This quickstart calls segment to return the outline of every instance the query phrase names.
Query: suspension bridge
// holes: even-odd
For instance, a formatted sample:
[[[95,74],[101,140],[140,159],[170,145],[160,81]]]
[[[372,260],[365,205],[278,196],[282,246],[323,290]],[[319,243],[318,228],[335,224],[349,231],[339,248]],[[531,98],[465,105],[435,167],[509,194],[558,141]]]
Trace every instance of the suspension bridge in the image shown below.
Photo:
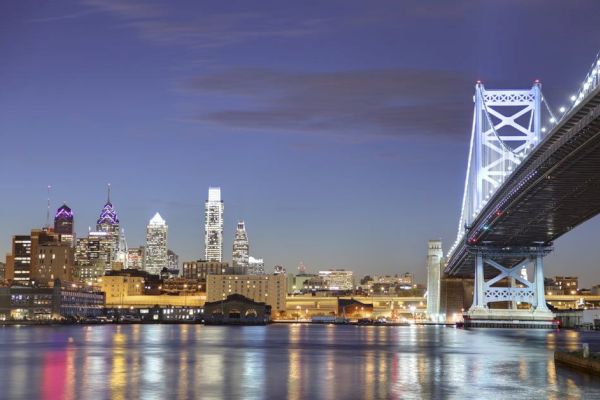
[[[596,58],[576,95],[572,95],[570,108],[561,108],[555,115],[543,95],[541,82],[536,81],[529,90],[489,90],[479,81],[475,87],[473,122],[462,205],[457,237],[448,254],[445,272],[451,276],[474,277],[474,293],[473,304],[464,317],[476,326],[483,321],[507,321],[516,323],[550,325],[553,317],[545,302],[543,260],[552,250],[554,241],[578,225],[600,213],[600,58]],[[525,272],[527,268],[533,269],[532,281]],[[501,302],[509,306],[502,309],[494,306]]]

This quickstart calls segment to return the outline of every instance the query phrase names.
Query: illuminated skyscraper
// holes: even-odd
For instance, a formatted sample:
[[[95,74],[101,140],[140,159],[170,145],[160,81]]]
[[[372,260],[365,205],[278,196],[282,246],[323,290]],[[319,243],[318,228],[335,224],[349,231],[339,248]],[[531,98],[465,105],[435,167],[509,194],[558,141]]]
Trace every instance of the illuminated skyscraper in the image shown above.
[[[209,187],[208,198],[205,204],[205,260],[210,261],[216,261],[221,262],[223,253],[223,219],[224,205],[221,199],[221,190],[217,187]]]
[[[74,216],[72,210],[64,203],[56,212],[54,219],[54,232],[60,234],[60,242],[67,243],[73,247],[75,243],[74,224]]]
[[[121,239],[120,235],[119,222],[118,216],[111,202],[110,195],[110,186],[109,184],[108,189],[107,201],[102,210],[96,225],[97,231],[106,233],[110,241],[110,248],[108,249],[109,253],[106,258],[107,262],[106,269],[109,270],[112,268],[112,262],[117,260]]]
[[[149,274],[160,274],[163,267],[168,267],[167,242],[168,228],[165,221],[158,212],[157,212],[147,225],[144,268]]]
[[[441,270],[443,262],[443,257],[442,242],[439,240],[430,240],[428,244],[427,269],[427,311],[429,319],[436,322],[444,320],[444,316],[440,315],[440,292]]]
[[[237,227],[233,243],[232,264],[234,268],[239,268],[243,270],[243,272],[239,272],[245,274],[249,265],[249,243],[245,227],[244,221],[238,221]]]

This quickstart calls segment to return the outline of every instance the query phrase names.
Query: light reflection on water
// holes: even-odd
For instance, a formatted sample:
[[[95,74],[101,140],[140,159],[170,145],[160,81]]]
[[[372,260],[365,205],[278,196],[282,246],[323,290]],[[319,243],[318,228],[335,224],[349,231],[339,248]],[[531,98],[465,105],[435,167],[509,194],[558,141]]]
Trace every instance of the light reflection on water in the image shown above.
[[[495,330],[476,330],[470,331],[439,327],[316,326],[294,324],[263,327],[208,327],[197,325],[128,325],[0,328],[0,376],[1,398],[39,398],[52,399],[115,398],[173,399],[200,398],[210,399],[229,398],[288,398],[293,399],[316,398],[334,399],[373,398],[409,399],[432,398],[482,398],[489,395],[498,398],[600,398],[600,381],[596,378],[554,365],[553,354],[554,349],[574,350],[583,342],[589,343],[593,351],[600,351],[600,333],[564,331],[556,332]]]

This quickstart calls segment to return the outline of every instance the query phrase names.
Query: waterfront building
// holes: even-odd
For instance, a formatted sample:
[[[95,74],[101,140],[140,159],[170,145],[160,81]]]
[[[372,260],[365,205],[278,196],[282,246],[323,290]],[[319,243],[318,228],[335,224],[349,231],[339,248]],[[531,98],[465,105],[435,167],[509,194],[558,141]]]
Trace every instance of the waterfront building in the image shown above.
[[[6,263],[2,262],[0,262],[0,280],[2,280],[6,279],[6,274],[7,270],[6,267]]]
[[[277,275],[267,275],[263,276],[253,275],[208,275],[206,279],[207,302],[214,302],[222,300],[233,294],[239,294],[247,298],[257,302],[264,302],[272,307],[274,311],[283,312],[286,308],[286,276],[282,274]]]
[[[144,270],[144,257],[145,249],[142,245],[141,247],[129,248],[127,252],[127,260],[128,268],[131,269]]]
[[[71,246],[75,245],[74,217],[74,215],[70,207],[64,204],[59,208],[58,208],[55,214],[54,221],[54,232],[60,235],[60,241],[68,244]]]
[[[212,302],[206,302],[204,306],[204,320],[206,324],[216,323],[217,324],[244,324],[242,325],[266,324],[271,321],[271,311],[272,307],[264,302],[255,301],[240,294],[232,294],[223,299]]]
[[[354,288],[354,276],[352,271],[341,269],[328,269],[330,270],[319,271],[318,274],[322,279],[326,287],[331,291],[352,291]]]
[[[443,321],[446,317],[440,314],[440,288],[441,272],[443,265],[443,253],[441,240],[430,240],[428,243],[427,270],[427,310],[429,319],[433,321]]]
[[[147,225],[146,236],[145,256],[144,269],[151,274],[159,274],[163,268],[168,266],[167,245],[168,227],[165,221],[158,212],[157,212]]]
[[[204,240],[205,250],[205,259],[209,261],[214,261],[221,262],[223,257],[223,221],[224,205],[221,199],[221,191],[219,187],[210,187],[208,193],[208,199],[205,203],[205,236]]]
[[[4,320],[9,318],[19,320],[25,319],[30,320],[42,320],[57,319],[67,317],[84,317],[97,316],[102,314],[105,303],[104,293],[95,290],[91,287],[81,286],[74,283],[55,280],[52,287],[14,286],[0,288],[0,319]]]
[[[247,273],[250,275],[265,275],[265,268],[264,259],[260,258],[255,258],[251,256],[249,256],[248,263],[248,269]]]
[[[245,227],[244,221],[239,221],[237,225],[236,231],[233,243],[232,263],[232,267],[241,269],[246,274],[249,266],[249,242]]]

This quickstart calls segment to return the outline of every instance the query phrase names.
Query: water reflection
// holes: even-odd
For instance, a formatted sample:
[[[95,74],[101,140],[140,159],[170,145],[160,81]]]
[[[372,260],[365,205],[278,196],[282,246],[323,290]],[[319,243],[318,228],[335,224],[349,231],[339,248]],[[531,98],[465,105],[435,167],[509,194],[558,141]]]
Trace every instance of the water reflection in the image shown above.
[[[83,398],[283,398],[297,399],[312,398],[385,398],[406,399],[454,397],[459,398],[494,396],[501,398],[600,398],[600,384],[597,379],[554,365],[553,349],[575,349],[583,342],[588,342],[594,351],[600,351],[600,335],[594,332],[489,331],[483,330],[468,331],[439,327],[316,326],[296,324],[264,327],[207,327],[196,325],[142,325],[71,327],[29,327],[0,329],[0,358],[0,385],[6,398],[78,399]]]

